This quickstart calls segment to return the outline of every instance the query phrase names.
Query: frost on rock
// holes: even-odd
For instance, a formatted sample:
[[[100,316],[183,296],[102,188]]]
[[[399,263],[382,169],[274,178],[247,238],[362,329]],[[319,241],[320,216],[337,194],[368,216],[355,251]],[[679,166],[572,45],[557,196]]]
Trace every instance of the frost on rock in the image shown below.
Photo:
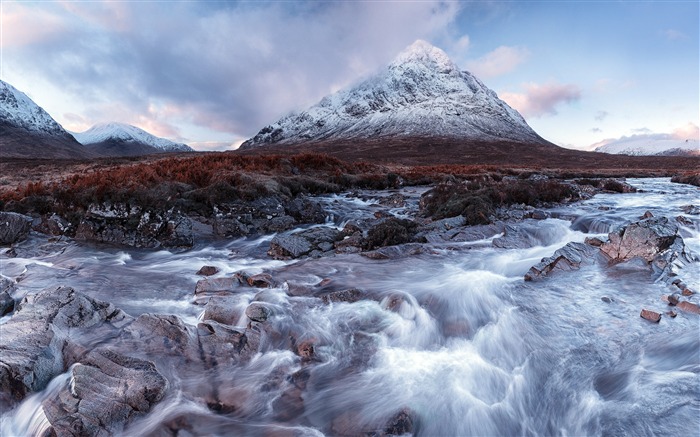
[[[310,141],[401,136],[432,136],[473,140],[508,140],[526,142],[539,142],[543,141],[527,124],[520,114],[510,107],[471,73],[459,69],[441,49],[419,40],[400,53],[390,65],[377,74],[352,87],[326,97],[306,111],[289,115],[263,129],[254,137],[243,143],[242,149],[268,144],[289,144]]]

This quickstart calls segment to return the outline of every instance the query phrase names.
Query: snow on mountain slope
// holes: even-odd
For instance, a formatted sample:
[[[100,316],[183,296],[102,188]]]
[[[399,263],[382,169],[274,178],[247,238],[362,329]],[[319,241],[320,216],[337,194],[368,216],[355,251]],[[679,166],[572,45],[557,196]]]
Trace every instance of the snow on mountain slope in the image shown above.
[[[418,40],[398,55],[388,67],[357,85],[326,97],[306,111],[291,114],[264,128],[240,147],[247,148],[267,144],[290,144],[311,141],[387,137],[443,137],[470,140],[507,140],[541,143],[545,141],[531,129],[519,113],[500,100],[497,95],[469,72],[460,70],[443,51],[424,41]]]
[[[661,155],[700,155],[700,145],[697,139],[680,139],[671,134],[658,134],[654,135],[635,135],[607,142],[595,149],[596,152],[642,156]]]
[[[24,129],[28,131],[47,135],[68,136],[70,135],[42,108],[33,101],[25,94],[4,81],[0,80],[0,120],[1,120],[15,127]]]
[[[163,152],[180,152],[193,151],[193,149],[186,145],[153,135],[137,127],[131,125],[119,123],[105,123],[95,125],[86,131],[81,133],[74,133],[75,138],[82,144],[87,146],[114,140],[125,142],[138,143],[152,147]]]

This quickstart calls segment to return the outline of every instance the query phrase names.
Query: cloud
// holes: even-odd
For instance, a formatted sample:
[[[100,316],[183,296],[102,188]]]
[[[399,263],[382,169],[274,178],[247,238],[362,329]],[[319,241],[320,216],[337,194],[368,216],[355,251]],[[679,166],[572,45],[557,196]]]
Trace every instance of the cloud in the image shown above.
[[[602,111],[597,111],[594,117],[595,121],[597,121],[601,122],[610,114],[606,111],[604,111],[600,110]]]
[[[672,148],[679,148],[700,152],[698,149],[698,141],[700,141],[700,131],[699,126],[689,121],[688,123],[675,129],[670,133],[663,133],[655,132],[647,128],[632,129],[633,134],[614,138],[608,138],[591,145],[587,149],[592,150],[607,145],[612,145],[616,148],[636,148],[640,147],[659,152]]]
[[[189,142],[188,145],[197,151],[228,151],[237,149],[244,140],[238,140],[240,141],[232,142],[229,141],[225,142],[209,141]]]
[[[237,136],[252,136],[262,127],[293,110],[302,109],[316,102],[333,89],[346,86],[389,62],[398,52],[418,38],[436,41],[446,38],[460,8],[459,3],[436,1],[394,3],[382,2],[262,2],[66,2],[60,3],[37,3],[26,11],[49,11],[65,29],[53,32],[51,36],[31,39],[31,33],[14,38],[23,41],[21,49],[4,50],[5,62],[16,77],[30,71],[64,92],[86,110],[82,115],[94,122],[108,118],[155,129],[162,134],[179,135],[175,125],[195,125]],[[14,27],[37,28],[26,12]],[[457,41],[457,45],[468,47],[468,37]]]
[[[509,72],[522,63],[529,57],[530,53],[528,49],[524,47],[520,47],[500,46],[477,60],[469,61],[466,65],[468,70],[478,77],[484,79],[499,76]]]
[[[571,84],[559,84],[555,83],[543,84],[528,83],[524,85],[525,89],[525,93],[512,93],[506,92],[500,94],[500,98],[518,111],[526,118],[541,117],[547,115],[553,115],[557,114],[556,107],[564,103],[571,103],[581,99],[581,92],[578,86]]]
[[[700,139],[700,128],[695,124],[689,121],[687,124],[674,130],[672,133],[673,138],[684,140],[687,139],[693,139],[697,140]]]
[[[685,34],[677,30],[673,29],[666,29],[661,32],[663,36],[667,39],[672,41],[686,39],[687,37]]]
[[[602,132],[602,129],[595,127],[597,128],[593,128],[589,130],[591,131],[589,132],[598,133]]]
[[[25,6],[19,3],[12,2],[8,2],[3,8],[0,18],[0,27],[2,30],[1,46],[3,49],[12,48],[19,48],[49,41],[57,35],[65,35],[69,33],[70,28],[60,16],[50,11],[42,10]]]

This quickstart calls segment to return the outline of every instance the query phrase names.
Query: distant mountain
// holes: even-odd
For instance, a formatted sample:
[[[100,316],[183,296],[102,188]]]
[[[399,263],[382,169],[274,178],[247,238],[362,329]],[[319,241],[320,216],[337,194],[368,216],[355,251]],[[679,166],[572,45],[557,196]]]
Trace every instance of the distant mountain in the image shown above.
[[[534,132],[519,113],[510,107],[473,75],[458,68],[443,51],[420,39],[400,53],[388,67],[357,85],[323,98],[320,102],[305,111],[291,114],[264,128],[255,136],[242,144],[242,150],[273,144],[286,145],[314,142],[323,142],[389,139],[438,138],[463,141],[496,142],[508,141],[551,145]]]
[[[132,156],[158,153],[177,152],[190,152],[194,150],[186,145],[155,136],[135,126],[119,123],[105,123],[96,125],[84,132],[73,134],[77,140],[87,148],[103,156]]]
[[[78,159],[94,157],[93,153],[77,142],[73,136],[62,128],[46,111],[31,100],[28,96],[7,83],[0,80],[0,157],[7,158],[25,158]]]
[[[610,140],[604,141],[604,144],[596,148],[594,151],[611,154],[620,154],[638,156],[670,156],[693,155],[700,156],[700,145],[697,138],[693,139],[679,139],[676,135],[668,134],[655,134],[651,135],[635,135],[628,137],[623,137],[617,140]]]

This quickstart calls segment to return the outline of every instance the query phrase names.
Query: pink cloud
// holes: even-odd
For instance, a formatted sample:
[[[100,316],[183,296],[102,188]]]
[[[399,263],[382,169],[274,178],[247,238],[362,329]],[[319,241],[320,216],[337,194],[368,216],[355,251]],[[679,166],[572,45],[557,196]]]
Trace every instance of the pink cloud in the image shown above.
[[[519,47],[501,46],[476,60],[471,61],[467,63],[467,69],[481,79],[494,77],[506,74],[525,61],[529,57],[530,53],[528,49],[524,47]]]
[[[580,99],[581,93],[579,86],[571,84],[559,84],[555,83],[541,84],[530,83],[525,85],[525,93],[501,93],[500,98],[518,111],[526,118],[538,117],[557,114],[556,107],[563,103],[571,103]]]
[[[63,18],[57,15],[42,9],[34,7],[29,7],[13,2],[8,2],[3,8],[3,12],[0,18],[0,26],[2,30],[1,48],[22,47],[37,43],[49,41],[58,34],[64,33],[67,29]]]
[[[677,139],[683,140],[690,139],[700,140],[700,130],[699,126],[689,121],[687,124],[681,127],[677,128],[672,132],[672,136]]]

